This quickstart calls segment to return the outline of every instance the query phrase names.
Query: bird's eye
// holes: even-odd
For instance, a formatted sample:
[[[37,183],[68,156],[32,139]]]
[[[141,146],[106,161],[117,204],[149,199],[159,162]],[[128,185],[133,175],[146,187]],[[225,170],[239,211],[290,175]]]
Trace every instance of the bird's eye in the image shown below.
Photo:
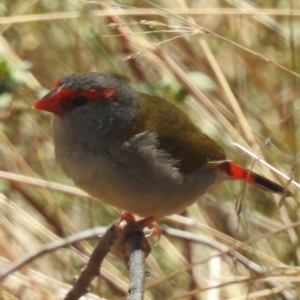
[[[83,105],[87,103],[88,99],[86,97],[80,96],[78,97],[77,97],[73,100],[72,104],[77,107],[83,106]]]

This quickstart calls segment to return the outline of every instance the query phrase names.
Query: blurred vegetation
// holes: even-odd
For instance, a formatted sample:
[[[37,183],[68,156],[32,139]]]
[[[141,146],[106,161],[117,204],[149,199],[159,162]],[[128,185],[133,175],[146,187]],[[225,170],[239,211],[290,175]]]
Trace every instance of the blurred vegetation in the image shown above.
[[[0,235],[1,272],[12,262],[40,248],[50,242],[98,225],[107,225],[118,217],[119,211],[67,189],[74,184],[64,176],[55,162],[51,135],[49,114],[31,110],[32,104],[63,76],[76,72],[96,71],[109,72],[126,79],[137,89],[164,97],[176,102],[202,130],[216,140],[227,152],[229,157],[283,185],[288,181],[231,144],[238,143],[299,182],[299,146],[300,8],[299,1],[219,1],[215,0],[133,1],[89,1],[5,0],[0,3],[0,207]],[[182,238],[163,237],[147,259],[148,271],[146,299],[259,299],[297,299],[299,288],[297,273],[300,261],[298,189],[292,183],[289,187],[294,194],[279,207],[280,197],[237,182],[228,182],[213,188],[197,203],[187,209],[183,216],[166,218],[160,223],[208,237],[233,247],[238,246],[238,241],[256,240],[240,247],[239,251],[262,268],[266,272],[257,277],[253,272],[230,257],[222,255],[217,269],[210,258],[218,251],[200,243],[192,243]],[[61,249],[38,258],[4,280],[1,286],[1,299],[61,299],[70,288],[74,278],[86,263],[96,240]],[[91,288],[90,299],[120,299],[125,296],[128,288],[127,269],[115,248],[107,258],[98,281]],[[42,187],[38,178],[67,185],[66,192],[55,191],[50,186]],[[235,212],[235,202],[242,200],[243,208],[239,217]],[[269,284],[270,277],[278,281],[278,289],[271,290]],[[32,178],[32,183],[28,182],[23,178]],[[155,237],[149,241],[154,245]]]

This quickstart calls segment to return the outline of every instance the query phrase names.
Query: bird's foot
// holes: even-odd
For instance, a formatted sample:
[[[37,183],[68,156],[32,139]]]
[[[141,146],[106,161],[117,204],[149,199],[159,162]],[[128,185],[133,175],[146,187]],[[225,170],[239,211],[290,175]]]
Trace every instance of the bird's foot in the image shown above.
[[[153,221],[156,219],[153,217],[142,218],[135,216],[131,213],[127,211],[123,211],[117,224],[117,230],[123,235],[125,230],[125,234],[129,234],[131,232],[142,232],[144,228],[148,227],[150,229],[154,229],[150,233],[146,235],[147,238],[152,236],[156,230],[158,237],[158,242],[160,239],[161,235],[161,231],[157,223]]]
[[[158,235],[158,241],[161,236],[161,231],[158,225],[153,221],[155,220],[153,217],[141,218],[135,216],[129,212],[123,211],[117,224],[116,228],[119,234],[119,238],[118,249],[122,254],[125,260],[128,261],[128,252],[126,244],[127,239],[129,234],[135,232],[143,232],[144,228],[148,227],[148,228],[153,230],[150,234],[146,235],[147,238],[154,234],[152,233],[156,231]],[[143,241],[144,247],[145,256],[149,255],[151,249],[146,239]]]

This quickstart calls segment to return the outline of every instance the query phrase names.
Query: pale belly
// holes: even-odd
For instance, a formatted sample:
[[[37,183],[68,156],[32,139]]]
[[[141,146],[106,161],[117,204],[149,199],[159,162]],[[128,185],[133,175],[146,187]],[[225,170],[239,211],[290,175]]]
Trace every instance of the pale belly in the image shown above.
[[[214,182],[216,176],[214,169],[198,171],[180,176],[172,176],[161,171],[151,165],[136,165],[135,167],[120,164],[105,157],[98,157],[83,161],[78,160],[70,164],[60,164],[68,176],[81,188],[94,197],[105,203],[138,215],[142,217],[152,216],[158,219],[162,217],[176,213],[181,213],[188,206],[197,200]]]

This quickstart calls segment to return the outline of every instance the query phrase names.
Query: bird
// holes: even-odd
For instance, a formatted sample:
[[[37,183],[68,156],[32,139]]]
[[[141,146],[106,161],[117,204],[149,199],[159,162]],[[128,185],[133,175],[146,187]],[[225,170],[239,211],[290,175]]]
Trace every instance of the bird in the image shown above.
[[[293,195],[290,191],[266,178],[242,167],[228,158],[223,149],[212,139],[201,131],[180,108],[166,99],[137,91],[122,79],[108,73],[88,72],[68,75],[57,82],[51,91],[33,105],[34,109],[44,110],[52,113],[52,128],[56,160],[65,174],[79,187],[96,199],[142,218],[142,226],[146,226],[152,222],[173,214],[179,214],[203,195],[212,186],[227,180],[242,180],[274,193],[286,196]]]

